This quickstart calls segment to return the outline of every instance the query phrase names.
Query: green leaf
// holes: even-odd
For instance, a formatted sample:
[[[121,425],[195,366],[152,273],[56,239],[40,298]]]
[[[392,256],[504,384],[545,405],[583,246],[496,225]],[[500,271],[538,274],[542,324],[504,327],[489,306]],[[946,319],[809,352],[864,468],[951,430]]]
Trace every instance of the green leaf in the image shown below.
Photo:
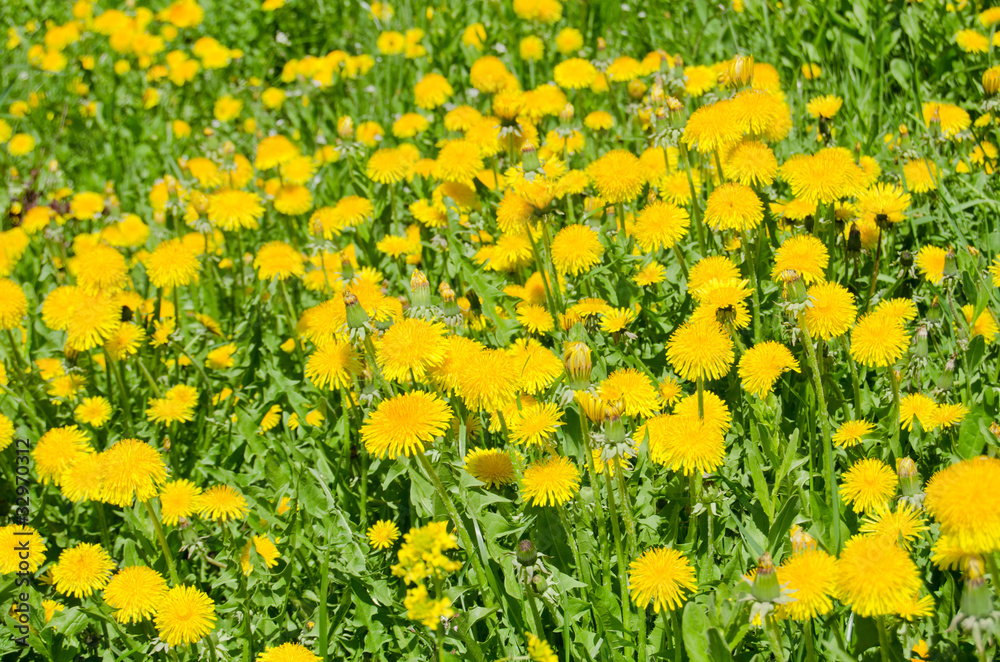
[[[693,602],[688,602],[684,608],[682,620],[682,635],[685,647],[691,662],[712,662],[713,658],[709,654],[709,644],[706,633],[709,624],[703,607]]]
[[[981,406],[977,406],[963,421],[959,430],[956,450],[961,459],[971,459],[981,454],[987,442],[989,433],[988,427],[985,422],[987,418]]]
[[[713,627],[708,630],[708,651],[710,659],[714,662],[724,662],[727,660],[732,660],[732,656],[730,651],[720,630]]]

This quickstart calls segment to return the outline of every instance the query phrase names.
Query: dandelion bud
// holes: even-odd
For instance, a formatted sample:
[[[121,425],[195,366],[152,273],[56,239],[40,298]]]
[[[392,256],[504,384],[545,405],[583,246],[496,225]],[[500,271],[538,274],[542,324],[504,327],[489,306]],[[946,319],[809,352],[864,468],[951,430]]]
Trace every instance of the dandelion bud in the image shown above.
[[[606,414],[606,407],[603,401],[588,391],[579,390],[574,393],[576,401],[581,408],[583,412],[592,423],[599,424],[605,420]]]
[[[896,467],[897,476],[899,481],[901,494],[905,497],[911,497],[921,492],[920,477],[915,463],[910,457],[897,458]]]
[[[532,578],[532,582],[534,590],[538,595],[543,594],[547,590],[548,586],[547,580],[542,574],[537,574]]]
[[[992,594],[986,584],[982,559],[977,556],[972,556],[965,563],[965,586],[960,605],[960,611],[965,617],[980,618],[985,618],[991,615],[993,611],[992,604]]]
[[[538,557],[537,549],[531,540],[526,539],[519,542],[516,553],[516,557],[519,564],[523,566],[529,566],[534,565]]]
[[[781,596],[781,588],[777,578],[776,571],[771,557],[769,553],[765,552],[758,560],[757,572],[751,587],[751,594],[756,601],[761,602],[773,602]]]
[[[984,90],[987,96],[995,96],[1000,90],[1000,65],[992,66],[984,72],[982,79]]]
[[[926,325],[922,325],[916,330],[915,337],[915,355],[919,358],[927,358],[928,354],[928,331]]]
[[[891,226],[888,215],[884,213],[877,213],[875,216],[875,220],[876,224],[880,229],[884,230],[888,230]]]
[[[955,252],[953,248],[949,247],[948,253],[946,254],[944,263],[943,274],[945,278],[953,278],[958,274],[957,261]]]
[[[338,119],[337,126],[337,131],[339,136],[344,139],[350,139],[354,134],[353,120],[348,116],[343,116]]]
[[[1000,439],[1000,425],[995,421],[993,421],[990,426],[989,429],[992,434]]]
[[[936,384],[937,388],[942,389],[950,389],[954,384],[954,376],[956,364],[954,357],[951,357],[946,363],[944,368]]]
[[[912,252],[905,250],[899,253],[899,257],[901,265],[908,270],[913,265],[914,261],[914,257]]]
[[[808,297],[805,284],[797,271],[789,269],[782,272],[781,277],[784,283],[785,287],[784,291],[786,300],[791,303],[798,304],[805,303]]]
[[[564,344],[563,360],[565,371],[570,380],[570,387],[576,389],[586,388],[589,384],[592,367],[590,348],[585,343],[577,341],[571,341]]]
[[[412,293],[412,306],[421,308],[432,305],[429,283],[425,275],[419,270],[414,270],[411,279],[410,285]]]
[[[860,252],[862,245],[861,233],[856,223],[852,222],[849,232],[847,244],[847,251],[851,253],[856,253]]]
[[[573,104],[567,102],[561,111],[560,110],[559,116],[561,121],[567,122],[573,119],[575,115],[575,110]]]
[[[683,105],[676,97],[670,96],[665,99],[665,104],[667,108],[670,112],[675,113],[679,112],[683,109]]]
[[[541,163],[535,148],[530,140],[526,140],[522,148],[522,165],[525,173],[537,171],[541,167]]]
[[[901,124],[898,130],[901,138],[905,137],[909,135],[909,133],[908,129],[905,124]]]
[[[620,407],[616,405],[614,406],[608,406],[606,410],[607,418],[605,422],[605,432],[608,442],[615,444],[621,443],[625,440],[627,433],[621,419],[621,414]]]
[[[439,292],[443,301],[443,313],[446,318],[454,319],[459,323],[461,320],[461,313],[456,298],[454,290],[446,283],[442,282],[439,287]]]
[[[790,537],[794,554],[798,554],[817,549],[817,541],[800,526],[795,525],[791,528]]]
[[[351,281],[354,276],[354,270],[350,260],[350,256],[346,250],[339,253],[339,255],[341,262],[341,274],[344,281]]]
[[[597,49],[598,51],[602,51],[606,50],[607,47],[605,39],[602,37],[598,37],[597,44]]]
[[[361,328],[367,323],[369,319],[368,315],[359,302],[357,296],[350,292],[345,290],[343,295],[346,311],[347,326],[351,329],[356,329]]]
[[[752,83],[754,71],[754,60],[753,56],[736,55],[729,63],[727,74],[731,86],[738,87],[748,86]]]
[[[940,320],[942,315],[941,309],[938,301],[935,296],[931,304],[926,317],[928,321],[936,322]]]

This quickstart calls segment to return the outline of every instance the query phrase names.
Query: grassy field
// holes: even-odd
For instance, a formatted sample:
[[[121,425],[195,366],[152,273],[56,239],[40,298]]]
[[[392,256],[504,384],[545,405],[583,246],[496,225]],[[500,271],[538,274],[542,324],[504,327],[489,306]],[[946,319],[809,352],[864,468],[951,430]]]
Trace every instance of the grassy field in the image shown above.
[[[999,204],[997,192],[1000,8],[970,2],[624,2],[533,0],[423,3],[320,0],[96,2],[5,1],[0,11],[0,554],[3,659],[307,662],[311,660],[634,661],[992,660],[997,652],[1000,522]]]

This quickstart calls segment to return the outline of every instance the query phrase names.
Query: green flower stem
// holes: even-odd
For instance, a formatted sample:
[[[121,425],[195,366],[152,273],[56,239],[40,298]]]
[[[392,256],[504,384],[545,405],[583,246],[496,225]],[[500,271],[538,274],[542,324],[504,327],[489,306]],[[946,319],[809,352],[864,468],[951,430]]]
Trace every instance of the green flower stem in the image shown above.
[[[34,404],[34,398],[31,394],[28,387],[28,383],[18,346],[11,329],[6,329],[6,334],[11,346],[12,365],[17,376],[22,394],[21,401],[32,417],[38,419]]]
[[[687,264],[682,251],[680,250],[679,246],[675,244],[673,247],[673,251],[685,280],[688,280],[689,276],[689,272]]]
[[[547,307],[557,329],[559,326],[559,321],[556,312],[556,300],[549,283],[548,273],[545,267],[536,243],[531,233],[530,227],[527,221],[524,222],[525,231],[532,249],[533,256],[535,261],[536,269],[541,277],[546,297]]]
[[[294,338],[298,318],[296,314],[287,291],[287,288],[283,279],[279,280],[279,286],[289,319],[289,336]],[[304,365],[305,361],[304,353],[300,342],[296,339],[295,344],[295,351],[300,363]]]
[[[550,234],[547,223],[548,217],[541,219],[541,223],[543,244],[545,248],[545,254],[548,258],[548,262],[551,267],[551,271],[550,275],[552,279],[551,286],[557,309],[561,311],[564,307],[558,279],[558,273],[552,259],[552,252]]]
[[[803,314],[799,313],[798,321],[802,336],[807,359],[813,378],[817,401],[819,406],[817,413],[821,426],[824,457],[827,470],[827,488],[829,492],[830,506],[833,516],[833,549],[839,553],[840,547],[840,506],[837,486],[834,474],[834,469],[831,433],[827,406],[824,394],[821,375],[812,338],[806,329]]]
[[[670,612],[674,627],[673,645],[674,643],[674,658],[675,662],[681,662],[684,649],[682,623],[680,611],[674,610]],[[668,612],[664,612],[666,619]]]
[[[893,412],[892,416],[893,432],[890,441],[890,448],[896,459],[902,458],[902,451],[899,440],[900,434],[900,402],[899,383],[893,366],[889,366],[887,370],[892,390],[893,400]]]
[[[544,631],[541,619],[536,602],[536,593],[534,587],[530,585],[525,587],[526,602],[527,602],[529,606],[532,619],[536,632],[536,636],[542,639],[545,639]]]
[[[616,503],[611,479],[606,471],[604,475],[609,507],[609,513],[611,521],[618,563],[620,590],[622,604],[623,622],[627,622],[629,608],[629,598],[627,582],[627,566],[623,548]]]
[[[328,612],[329,580],[330,575],[329,568],[331,553],[331,548],[328,547],[324,558],[324,562],[321,571],[320,599],[319,608],[318,623],[319,633],[317,645],[317,652],[321,660],[326,660],[329,641],[329,634],[328,629],[329,625]]]
[[[492,612],[491,617],[495,625],[497,619],[495,611],[496,602],[501,602],[499,591],[488,582],[487,572],[465,527],[454,503],[429,460],[422,451],[418,451],[416,455],[426,474],[433,484],[439,495],[460,537],[475,570],[485,606]]]
[[[749,272],[752,286],[753,324],[753,331],[754,343],[760,342],[762,338],[761,331],[759,286],[755,261],[751,259],[749,239],[745,230],[741,229],[740,234],[744,260]]]
[[[876,619],[880,645],[881,658],[882,662],[889,662],[893,659],[890,653],[890,647],[884,617],[880,615]]]
[[[856,363],[851,354],[849,341],[845,341],[845,348],[846,358],[851,376],[854,402],[854,419],[861,419],[861,411],[860,388],[859,376]]]
[[[812,619],[808,618],[804,624],[806,647],[807,662],[816,662],[816,659]]]
[[[704,381],[703,377],[699,375],[696,380],[697,397],[698,407],[699,419],[704,419]]]
[[[616,474],[619,490],[622,501],[622,510],[626,527],[626,532],[629,545],[629,556],[634,558],[637,554],[637,541],[635,528],[636,528],[628,495],[627,486],[625,482],[624,473],[621,467],[618,467]]]
[[[152,506],[150,500],[143,503],[152,522],[160,545],[163,552],[171,579],[174,586],[181,585],[175,564],[174,559],[168,544],[159,518]]]
[[[589,442],[588,421],[582,407],[578,404],[578,410],[582,439],[582,443],[587,460],[587,465],[593,490],[595,504],[597,509],[596,517],[601,550],[602,574],[603,581],[605,586],[611,586],[610,553],[607,546],[607,530],[605,521],[604,508],[601,496],[600,482]]]

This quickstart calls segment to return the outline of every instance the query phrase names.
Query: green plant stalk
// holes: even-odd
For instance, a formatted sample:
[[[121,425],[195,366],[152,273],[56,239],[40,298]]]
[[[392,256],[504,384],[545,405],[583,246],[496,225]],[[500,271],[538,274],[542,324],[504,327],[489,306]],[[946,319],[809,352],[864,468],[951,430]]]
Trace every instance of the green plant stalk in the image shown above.
[[[812,619],[810,618],[805,621],[804,625],[806,645],[807,662],[816,662],[816,659]]]
[[[582,437],[582,443],[587,460],[587,464],[590,475],[592,487],[597,486],[593,491],[595,504],[597,509],[596,517],[601,550],[602,575],[605,586],[611,586],[610,553],[607,546],[607,531],[604,511],[599,484],[600,480],[597,473],[593,455],[589,444],[588,421],[582,407],[577,405]]]
[[[892,658],[890,651],[890,647],[884,617],[880,615],[876,617],[880,648],[881,658],[882,662],[889,662]]]
[[[696,384],[697,396],[699,419],[704,419],[704,379],[700,374],[696,380]]]
[[[1000,594],[1000,572],[997,565],[996,559],[998,552],[993,552],[995,553],[985,555],[985,558],[990,575],[993,582],[995,592]]]
[[[672,610],[671,612],[674,629],[674,658],[675,662],[681,662],[684,649],[681,615],[677,610]],[[666,617],[667,612],[664,612]]]
[[[828,410],[824,394],[821,375],[812,339],[806,328],[803,314],[799,313],[798,320],[808,363],[813,376],[814,386],[819,407],[817,415],[820,421],[825,462],[827,470],[827,479],[831,510],[833,514],[833,547],[835,551],[840,552],[840,508],[837,485],[834,474],[832,440],[829,423]]]
[[[21,386],[22,396],[21,400],[34,418],[38,418],[34,405],[34,399],[31,395],[28,389],[28,383],[19,350],[11,329],[6,329],[6,334],[11,346],[12,364],[16,373]]]
[[[422,451],[418,451],[416,455],[428,477],[437,491],[459,535],[476,572],[477,578],[486,608],[494,612],[491,616],[495,623],[497,619],[495,611],[496,602],[502,602],[500,595],[494,595],[492,587],[488,584],[486,571],[479,557],[454,503],[429,460]]]
[[[147,512],[153,524],[155,532],[163,553],[173,585],[176,586],[180,585],[180,581],[172,554],[167,542],[160,520],[152,506],[149,500],[144,503]]]
[[[746,230],[741,228],[740,233],[742,247],[744,256],[744,260],[750,274],[752,289],[753,321],[754,339],[755,344],[761,341],[762,337],[761,332],[759,287],[756,266],[755,262],[751,259],[748,236]]]
[[[900,402],[899,383],[893,366],[888,366],[887,370],[892,390],[893,402],[893,412],[892,416],[893,430],[892,436],[890,440],[890,449],[898,460],[902,455],[902,451],[899,440],[900,434]]]
[[[627,622],[628,614],[630,610],[627,582],[627,568],[622,541],[616,503],[611,479],[606,471],[604,475],[606,485],[609,510],[618,564],[620,591],[622,603],[623,622]]]
[[[545,636],[541,618],[537,607],[534,587],[530,585],[525,587],[525,592],[526,602],[528,603],[533,623],[536,630],[536,636],[544,640]]]
[[[635,557],[638,549],[634,518],[633,518],[623,471],[620,466],[616,472],[616,474],[619,490],[622,501],[622,509],[626,526],[626,532],[629,545],[629,557]]]
[[[319,633],[317,645],[318,652],[320,660],[326,660],[329,641],[329,635],[328,631],[329,623],[328,614],[329,572],[329,567],[331,552],[328,546],[326,553],[322,570],[320,590],[320,596],[318,623]]]
[[[860,419],[861,417],[860,382],[856,363],[851,355],[849,342],[845,341],[846,357],[852,382],[853,395],[854,401],[854,419]]]

